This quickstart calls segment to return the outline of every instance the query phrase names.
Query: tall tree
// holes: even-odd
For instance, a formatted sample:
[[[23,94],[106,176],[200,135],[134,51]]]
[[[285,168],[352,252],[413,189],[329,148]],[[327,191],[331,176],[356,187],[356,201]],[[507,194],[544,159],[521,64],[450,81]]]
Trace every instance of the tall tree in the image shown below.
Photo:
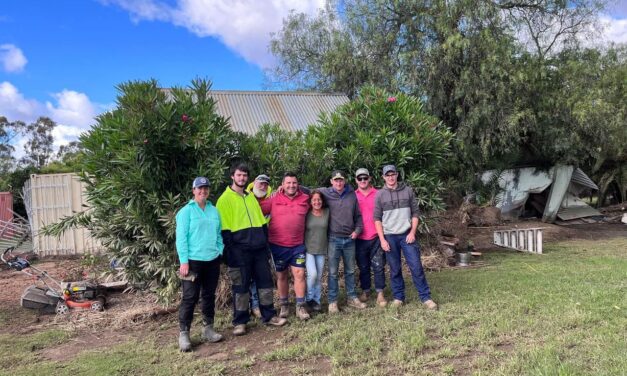
[[[562,134],[564,139],[571,136],[567,117],[557,119],[551,109],[556,106],[556,96],[562,88],[557,70],[560,50],[576,47],[577,37],[593,26],[604,3],[596,0],[565,1],[561,0],[462,0],[454,1],[400,0],[392,2],[381,0],[347,0],[340,3],[331,2],[315,18],[293,13],[284,22],[283,29],[273,37],[270,47],[280,63],[270,75],[273,79],[300,88],[343,92],[352,97],[368,82],[393,90],[400,90],[424,98],[428,110],[456,133],[457,171],[471,171],[502,163],[543,160],[547,163],[570,160],[564,148],[540,148]]]
[[[23,130],[23,133],[27,139],[24,148],[25,155],[20,162],[25,165],[37,168],[41,168],[47,164],[53,154],[53,143],[54,139],[52,135],[52,131],[56,127],[56,123],[48,117],[39,117],[36,121],[25,126]]]
[[[15,133],[13,129],[15,123],[10,123],[5,116],[0,116],[0,176],[4,176],[11,171],[15,164],[15,159],[13,155],[14,149],[12,142]]]

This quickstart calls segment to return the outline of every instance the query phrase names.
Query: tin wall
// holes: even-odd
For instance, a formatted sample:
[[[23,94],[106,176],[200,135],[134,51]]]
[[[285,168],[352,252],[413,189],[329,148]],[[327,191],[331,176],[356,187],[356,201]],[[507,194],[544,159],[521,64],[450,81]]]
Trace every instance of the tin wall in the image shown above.
[[[64,217],[85,210],[87,204],[83,184],[75,174],[68,173],[64,174],[31,175],[30,181],[25,190],[30,197],[29,220],[32,230],[34,251],[41,255],[72,255],[98,252],[103,248],[98,241],[90,236],[89,231],[83,228],[67,230],[60,238],[49,236],[39,235],[40,229],[47,225],[55,223]]]

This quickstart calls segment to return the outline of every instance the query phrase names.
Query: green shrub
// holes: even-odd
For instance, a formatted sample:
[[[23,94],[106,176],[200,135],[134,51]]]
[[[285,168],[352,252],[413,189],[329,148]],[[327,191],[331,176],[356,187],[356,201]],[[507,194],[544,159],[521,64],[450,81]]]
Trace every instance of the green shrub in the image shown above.
[[[258,173],[268,173],[275,183],[286,169],[298,172],[302,183],[309,186],[328,186],[332,170],[341,169],[350,176],[360,167],[368,168],[373,175],[377,186],[382,186],[381,169],[385,164],[395,164],[404,180],[414,188],[421,206],[427,210],[437,210],[443,207],[441,196],[443,185],[439,178],[440,171],[448,155],[452,134],[441,122],[426,113],[420,100],[404,94],[390,95],[386,91],[367,85],[354,100],[340,107],[336,112],[324,115],[316,126],[311,126],[305,134],[285,132],[276,126],[264,126],[255,136],[247,138],[242,144],[242,153]]]
[[[132,284],[157,289],[161,297],[170,297],[177,291],[178,283],[176,274],[178,261],[175,250],[175,214],[191,197],[191,183],[193,178],[200,175],[208,177],[211,183],[211,192],[214,198],[224,186],[226,170],[237,150],[236,135],[230,128],[226,119],[216,114],[214,100],[207,96],[210,86],[207,81],[194,80],[189,90],[174,88],[168,94],[160,89],[155,81],[124,83],[118,89],[117,108],[98,117],[96,125],[80,138],[84,149],[82,178],[87,184],[86,196],[91,207],[87,212],[67,219],[51,229],[59,231],[71,225],[86,225],[107,249],[111,257],[125,267],[120,273]]]

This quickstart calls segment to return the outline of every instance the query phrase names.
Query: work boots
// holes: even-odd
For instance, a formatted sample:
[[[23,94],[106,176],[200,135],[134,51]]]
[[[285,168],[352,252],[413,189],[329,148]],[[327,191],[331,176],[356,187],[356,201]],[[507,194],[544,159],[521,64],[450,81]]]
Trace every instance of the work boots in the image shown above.
[[[296,316],[301,320],[306,320],[310,319],[310,315],[307,311],[304,304],[298,304],[296,308]]]
[[[368,306],[365,303],[361,302],[359,298],[351,298],[353,299],[348,299],[347,304],[348,306],[359,309],[364,309]]]
[[[180,331],[179,338],[179,347],[180,351],[184,352],[188,352],[192,350],[192,346],[189,334],[189,330],[185,330],[187,331]]]
[[[205,325],[201,337],[202,339],[207,341],[208,342],[213,343],[221,341],[224,337],[222,335],[214,331],[211,325]]]
[[[282,318],[288,318],[289,316],[289,305],[287,304],[281,304],[280,309],[279,317]]]
[[[369,292],[365,291],[364,291],[360,294],[359,299],[360,301],[364,303],[368,302],[370,296]]]
[[[386,300],[383,292],[378,292],[377,295],[377,300],[376,298],[377,304],[381,307],[385,307],[387,304],[387,300]]]

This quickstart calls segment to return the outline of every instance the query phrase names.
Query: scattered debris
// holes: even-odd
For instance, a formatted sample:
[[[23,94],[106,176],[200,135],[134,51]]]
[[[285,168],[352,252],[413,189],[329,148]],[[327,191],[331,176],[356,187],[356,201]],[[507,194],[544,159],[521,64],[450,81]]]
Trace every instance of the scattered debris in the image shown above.
[[[500,246],[527,252],[542,254],[542,232],[543,228],[528,228],[526,229],[516,229],[498,230],[494,231],[494,244]]]

